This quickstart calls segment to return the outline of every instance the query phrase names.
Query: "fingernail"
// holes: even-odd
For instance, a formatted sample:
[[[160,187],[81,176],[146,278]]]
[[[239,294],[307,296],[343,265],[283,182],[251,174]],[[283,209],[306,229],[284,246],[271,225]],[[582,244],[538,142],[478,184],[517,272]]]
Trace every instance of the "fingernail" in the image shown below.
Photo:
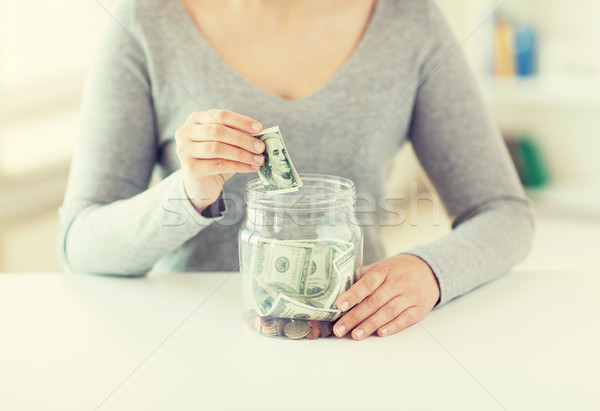
[[[356,337],[359,338],[361,338],[363,336],[364,332],[362,329],[356,329],[354,332]]]
[[[260,168],[260,166],[256,165],[250,165],[251,168],[255,170],[259,170]]]
[[[261,125],[258,123],[253,123],[251,127],[252,127],[253,130],[258,131],[261,129]]]
[[[349,303],[346,301],[345,301],[341,303],[340,307],[342,311],[346,311],[349,307]]]
[[[346,330],[345,326],[341,325],[339,326],[337,326],[335,330],[335,334],[339,337],[343,336]]]
[[[255,150],[262,153],[264,150],[264,143],[257,141],[254,144]]]
[[[388,335],[389,331],[387,328],[383,328],[379,331],[381,331],[381,335],[384,336]]]
[[[257,155],[253,156],[253,157],[256,163],[261,164],[263,163],[264,157],[265,156],[260,155]]]

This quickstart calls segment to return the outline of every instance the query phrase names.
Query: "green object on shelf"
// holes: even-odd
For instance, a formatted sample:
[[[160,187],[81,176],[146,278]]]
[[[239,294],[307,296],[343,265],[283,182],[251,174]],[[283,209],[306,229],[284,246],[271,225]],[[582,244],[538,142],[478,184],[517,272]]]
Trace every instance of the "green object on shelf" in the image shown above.
[[[532,139],[526,136],[519,136],[515,139],[507,139],[506,143],[522,183],[525,187],[538,188],[545,186],[548,182],[548,173],[541,155],[537,146]]]

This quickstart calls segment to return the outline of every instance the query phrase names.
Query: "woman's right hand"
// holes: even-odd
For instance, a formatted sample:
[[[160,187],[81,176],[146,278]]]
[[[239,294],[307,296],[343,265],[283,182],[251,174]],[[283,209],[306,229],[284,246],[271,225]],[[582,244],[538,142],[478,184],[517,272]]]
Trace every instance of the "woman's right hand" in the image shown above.
[[[244,173],[256,172],[264,162],[264,143],[250,134],[256,134],[262,130],[262,126],[259,122],[247,117],[228,110],[211,110],[190,114],[185,124],[176,131],[175,137],[177,148],[177,154],[180,160],[185,188],[188,197],[198,212],[202,212],[207,207],[217,200],[224,183],[237,172]]]

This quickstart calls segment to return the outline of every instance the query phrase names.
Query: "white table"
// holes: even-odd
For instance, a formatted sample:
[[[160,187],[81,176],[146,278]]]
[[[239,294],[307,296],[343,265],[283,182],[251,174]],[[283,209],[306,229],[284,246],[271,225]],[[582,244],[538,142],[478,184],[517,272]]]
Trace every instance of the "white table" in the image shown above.
[[[82,275],[46,274],[0,274],[0,410],[248,410],[259,409],[312,410],[383,409],[406,410],[600,410],[600,370],[599,271],[528,271],[512,273],[432,312],[424,321],[388,338],[371,337],[362,342],[334,338],[294,341],[257,336],[244,328],[241,318],[239,274],[177,274],[128,279]]]

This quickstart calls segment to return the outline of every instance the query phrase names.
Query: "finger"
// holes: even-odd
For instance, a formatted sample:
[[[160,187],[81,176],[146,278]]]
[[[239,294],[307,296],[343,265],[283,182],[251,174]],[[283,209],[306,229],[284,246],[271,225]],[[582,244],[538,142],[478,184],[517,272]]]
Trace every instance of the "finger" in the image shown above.
[[[391,322],[403,312],[410,307],[409,303],[404,295],[393,297],[373,314],[353,329],[352,334],[352,338],[356,340],[361,340],[370,335],[381,327]]]
[[[264,162],[264,156],[259,154],[254,154],[238,147],[223,143],[217,142],[195,142],[190,145],[187,151],[187,155],[193,158],[200,159],[224,159],[244,163],[251,165],[256,165],[261,166]]]
[[[234,112],[229,110],[209,110],[207,111],[191,113],[188,118],[186,124],[216,124],[233,128],[252,134],[257,133],[263,129],[261,123],[251,118]]]
[[[359,304],[340,319],[337,322],[334,328],[335,334],[339,337],[344,335],[375,313],[383,306],[393,298],[392,294],[384,289],[385,285],[382,285]]]
[[[386,275],[383,270],[372,269],[367,272],[348,290],[341,295],[338,302],[338,308],[344,312],[351,308],[373,292],[384,282]]]
[[[356,273],[356,281],[360,280],[360,278],[361,278],[376,264],[369,264],[371,265],[364,266],[357,270]]]
[[[379,336],[383,337],[395,334],[404,329],[416,323],[423,318],[419,315],[416,305],[405,310],[400,314],[393,320],[386,324],[380,327],[377,331]]]
[[[260,140],[245,133],[223,126],[216,124],[204,124],[202,125],[190,125],[180,128],[177,133],[176,137],[178,141],[185,145],[191,140],[191,142],[213,141],[225,143],[245,149],[245,150],[259,154],[264,152],[265,148],[265,144]]]
[[[229,160],[221,159],[209,159],[205,160],[195,160],[191,166],[193,174],[201,176],[207,176],[234,173],[246,173],[255,172],[261,167],[257,165],[256,166]]]

